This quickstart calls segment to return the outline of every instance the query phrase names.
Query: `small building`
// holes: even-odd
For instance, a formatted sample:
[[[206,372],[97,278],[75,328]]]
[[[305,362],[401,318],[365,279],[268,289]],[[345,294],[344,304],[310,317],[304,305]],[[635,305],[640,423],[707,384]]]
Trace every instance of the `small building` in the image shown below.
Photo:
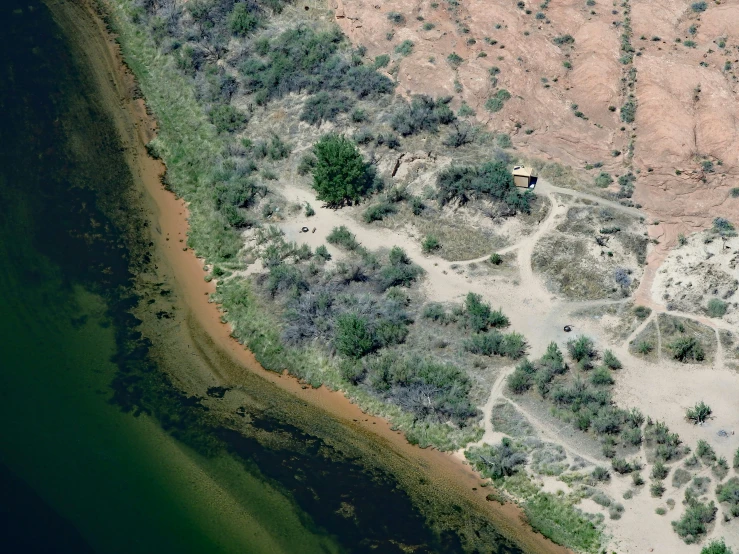
[[[537,177],[533,168],[522,166],[514,166],[513,171],[514,185],[519,188],[533,189],[536,185]]]

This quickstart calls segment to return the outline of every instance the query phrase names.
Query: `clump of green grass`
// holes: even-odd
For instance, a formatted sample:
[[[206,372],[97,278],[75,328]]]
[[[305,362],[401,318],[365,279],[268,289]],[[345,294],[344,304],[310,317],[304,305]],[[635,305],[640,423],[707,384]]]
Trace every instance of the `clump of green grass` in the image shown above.
[[[601,534],[592,522],[578,509],[571,504],[567,500],[548,493],[541,493],[531,497],[524,502],[523,508],[530,526],[537,531],[554,542],[560,544],[565,544],[576,550],[587,552],[594,552],[599,550],[602,540]]]

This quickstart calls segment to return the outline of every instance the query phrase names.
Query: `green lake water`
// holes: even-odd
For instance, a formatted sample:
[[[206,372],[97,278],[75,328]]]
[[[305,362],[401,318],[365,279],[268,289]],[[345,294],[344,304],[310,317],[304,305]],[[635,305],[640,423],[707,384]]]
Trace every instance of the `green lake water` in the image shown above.
[[[410,545],[418,552],[477,551],[515,553],[520,550],[499,535],[490,521],[425,488],[423,477],[402,474],[402,459],[370,449],[365,438],[255,376],[226,399],[237,399],[236,425],[223,423],[214,405],[223,390],[203,399],[180,392],[170,383],[178,371],[189,375],[209,364],[226,364],[180,310],[175,290],[157,279],[140,192],[136,191],[105,109],[97,105],[93,83],[41,2],[35,0],[6,0],[0,8],[0,237],[0,532],[0,548],[5,552],[203,553],[214,552],[400,552]]]

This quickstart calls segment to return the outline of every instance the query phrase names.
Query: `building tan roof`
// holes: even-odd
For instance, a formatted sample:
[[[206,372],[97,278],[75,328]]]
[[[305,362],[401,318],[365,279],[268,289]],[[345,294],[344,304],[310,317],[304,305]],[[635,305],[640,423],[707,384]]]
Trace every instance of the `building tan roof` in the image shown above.
[[[533,168],[522,166],[515,166],[513,169],[513,175],[516,176],[529,177],[534,176]]]

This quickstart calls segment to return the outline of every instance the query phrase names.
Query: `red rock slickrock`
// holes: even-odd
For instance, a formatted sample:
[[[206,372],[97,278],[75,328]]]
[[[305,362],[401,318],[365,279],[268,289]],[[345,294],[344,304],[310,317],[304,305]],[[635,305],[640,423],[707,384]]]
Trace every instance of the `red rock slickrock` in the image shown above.
[[[739,186],[739,107],[735,69],[739,70],[739,0],[710,4],[704,13],[693,13],[688,2],[669,0],[657,4],[643,0],[629,2],[634,54],[632,65],[620,62],[625,7],[599,1],[589,7],[585,0],[569,0],[543,5],[538,2],[440,1],[331,0],[339,26],[354,44],[366,47],[368,58],[390,53],[397,68],[398,93],[403,94],[451,95],[455,109],[464,101],[475,110],[477,121],[491,130],[510,134],[518,152],[582,169],[586,163],[603,162],[603,169],[618,177],[633,169],[637,177],[633,201],[642,206],[649,221],[658,220],[660,224],[648,226],[650,237],[660,241],[650,256],[651,274],[682,233],[687,234],[708,227],[717,215],[739,223],[739,199],[731,198],[729,189]],[[636,68],[636,118],[633,124],[622,122],[618,112],[628,97],[627,71]],[[512,94],[502,110],[490,114],[484,103],[500,88]],[[412,54],[404,57],[392,53],[405,39],[413,42]],[[575,43],[558,46],[553,38],[571,34]],[[446,59],[452,52],[464,59],[456,70]],[[398,24],[387,18],[390,11],[402,14],[404,20]],[[635,148],[630,167],[626,154],[633,139]],[[494,84],[489,69],[499,67]],[[582,171],[583,181],[595,177]]]

